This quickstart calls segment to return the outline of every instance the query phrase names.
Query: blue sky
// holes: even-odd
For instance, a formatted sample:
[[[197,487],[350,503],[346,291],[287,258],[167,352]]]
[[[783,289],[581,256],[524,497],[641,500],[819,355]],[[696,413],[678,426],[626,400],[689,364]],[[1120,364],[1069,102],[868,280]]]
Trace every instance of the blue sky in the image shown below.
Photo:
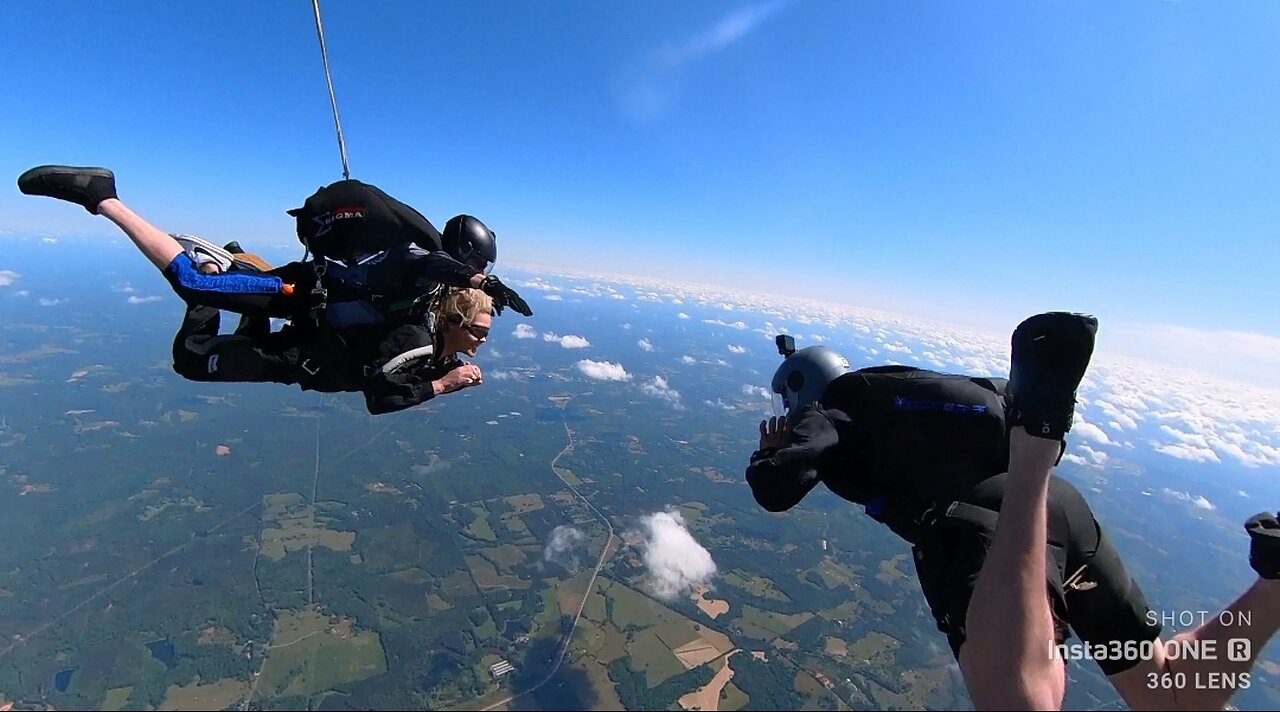
[[[730,284],[975,323],[1005,330],[1029,313],[1058,307],[1098,313],[1113,343],[1154,355],[1202,353],[1201,366],[1236,350],[1266,366],[1280,356],[1280,287],[1273,275],[1280,256],[1280,134],[1275,130],[1280,88],[1280,2],[857,2],[837,1],[588,3],[324,1],[321,8],[352,173],[415,205],[438,224],[460,211],[478,215],[500,234],[500,263],[539,263]],[[285,209],[342,174],[310,2],[115,2],[109,8],[59,0],[0,5],[0,64],[10,67],[0,105],[9,188],[0,190],[0,229],[18,233],[114,234],[108,223],[69,205],[19,195],[11,179],[41,162],[105,165],[117,171],[122,198],[163,228],[258,245],[296,245]]]

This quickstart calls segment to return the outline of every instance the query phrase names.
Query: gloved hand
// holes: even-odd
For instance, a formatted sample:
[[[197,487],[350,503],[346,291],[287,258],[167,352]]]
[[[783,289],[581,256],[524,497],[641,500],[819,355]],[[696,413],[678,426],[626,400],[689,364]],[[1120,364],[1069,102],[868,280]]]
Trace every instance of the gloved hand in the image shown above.
[[[1249,564],[1264,579],[1280,579],[1280,522],[1277,518],[1280,513],[1261,512],[1248,519],[1244,526],[1251,539]]]
[[[512,289],[501,282],[497,276],[487,275],[480,286],[481,290],[494,299],[496,314],[501,315],[503,308],[509,306],[517,312],[527,317],[532,316],[532,311],[524,300]]]

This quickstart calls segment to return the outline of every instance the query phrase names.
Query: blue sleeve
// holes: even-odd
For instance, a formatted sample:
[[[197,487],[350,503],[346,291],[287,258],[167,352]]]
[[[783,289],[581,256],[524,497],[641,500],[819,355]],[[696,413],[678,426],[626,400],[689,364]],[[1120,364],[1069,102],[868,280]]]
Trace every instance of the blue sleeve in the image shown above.
[[[202,274],[187,253],[179,253],[162,272],[177,295],[189,304],[198,304],[240,313],[278,312],[278,300],[284,296],[286,282],[279,276],[230,272],[214,274]]]

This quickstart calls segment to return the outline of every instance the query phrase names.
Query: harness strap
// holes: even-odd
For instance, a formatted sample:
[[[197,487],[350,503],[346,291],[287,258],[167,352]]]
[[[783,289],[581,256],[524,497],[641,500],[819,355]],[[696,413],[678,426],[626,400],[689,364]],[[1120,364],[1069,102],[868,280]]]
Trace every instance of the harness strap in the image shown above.
[[[434,354],[434,345],[425,345],[404,352],[387,361],[379,370],[383,373],[393,373],[401,367],[410,362],[424,358],[431,358]]]

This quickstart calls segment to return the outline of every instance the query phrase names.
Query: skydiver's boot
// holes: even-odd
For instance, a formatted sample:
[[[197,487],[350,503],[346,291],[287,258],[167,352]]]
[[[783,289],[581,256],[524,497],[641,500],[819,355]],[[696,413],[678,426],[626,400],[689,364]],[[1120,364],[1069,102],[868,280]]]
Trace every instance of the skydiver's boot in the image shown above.
[[[114,174],[108,169],[96,167],[78,167],[54,165],[46,165],[33,168],[23,173],[18,179],[18,186],[21,192],[28,195],[49,197],[74,203],[83,207],[89,212],[96,215],[99,204],[106,199],[117,198]]]
[[[1010,375],[1007,391],[1010,404],[1008,422],[1010,428],[1021,426],[1032,436],[1053,440],[1063,440],[1072,427],[1076,402],[1076,392],[1090,362],[1094,347],[1098,323],[1096,318],[1088,315],[1063,312],[1051,312],[1030,317],[1020,324],[1013,332]]]

